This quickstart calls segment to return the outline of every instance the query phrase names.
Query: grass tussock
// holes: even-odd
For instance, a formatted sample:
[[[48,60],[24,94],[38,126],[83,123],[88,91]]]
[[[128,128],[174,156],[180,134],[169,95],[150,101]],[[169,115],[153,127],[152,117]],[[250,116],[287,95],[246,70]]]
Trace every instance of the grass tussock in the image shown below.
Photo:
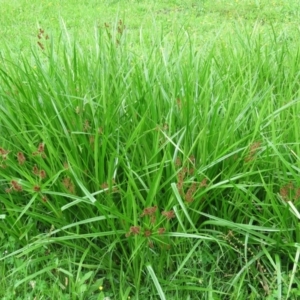
[[[197,40],[183,29],[168,34],[144,36],[142,32],[134,51],[123,19],[114,24],[107,24],[97,29],[87,48],[74,41],[65,30],[59,41],[40,28],[37,38],[37,47],[29,57],[23,55],[17,60],[7,54],[1,56],[0,84],[0,166],[1,200],[0,207],[1,273],[0,294],[3,299],[23,299],[29,297],[56,299],[161,299],[285,299],[299,296],[299,204],[300,193],[299,162],[299,50],[287,39],[281,38],[271,30],[262,32],[260,22],[250,32],[237,25],[233,35],[221,40],[217,37],[199,46]]]

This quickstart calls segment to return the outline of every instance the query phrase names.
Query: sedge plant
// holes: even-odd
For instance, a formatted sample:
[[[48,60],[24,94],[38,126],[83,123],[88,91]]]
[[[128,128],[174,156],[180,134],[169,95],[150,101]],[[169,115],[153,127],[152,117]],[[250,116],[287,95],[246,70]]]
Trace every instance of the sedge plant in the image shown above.
[[[71,38],[65,29],[58,40],[40,28],[39,43],[29,56],[20,56],[18,62],[7,54],[1,57],[0,152],[1,212],[0,294],[3,299],[22,299],[26,296],[54,299],[196,299],[286,299],[297,296],[299,285],[297,264],[299,260],[299,136],[298,123],[300,107],[299,98],[299,51],[287,40],[279,40],[273,30],[261,31],[258,24],[253,30],[237,26],[233,35],[220,41],[217,36],[201,46],[183,27],[176,33],[148,36],[141,31],[139,42],[134,52],[123,19],[113,24],[106,24],[95,30],[92,46],[84,47]]]

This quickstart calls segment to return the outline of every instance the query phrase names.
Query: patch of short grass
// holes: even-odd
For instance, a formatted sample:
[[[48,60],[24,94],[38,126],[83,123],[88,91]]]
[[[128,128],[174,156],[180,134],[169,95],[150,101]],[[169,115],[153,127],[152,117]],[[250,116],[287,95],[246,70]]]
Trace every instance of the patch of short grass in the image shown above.
[[[17,54],[21,52],[29,56],[31,46],[38,41],[37,35],[40,28],[47,31],[49,35],[56,37],[60,35],[62,26],[66,27],[70,35],[76,38],[77,42],[83,45],[93,44],[94,34],[93,27],[104,27],[104,23],[115,24],[120,18],[126,23],[128,36],[130,36],[134,47],[137,46],[141,28],[146,36],[154,31],[167,33],[172,32],[176,33],[182,27],[202,45],[221,33],[220,40],[226,40],[228,35],[232,34],[236,27],[242,24],[243,29],[247,29],[249,34],[259,22],[261,31],[269,32],[269,27],[272,23],[278,34],[285,31],[285,38],[297,40],[298,34],[297,24],[299,23],[299,1],[263,0],[239,0],[195,1],[191,0],[181,1],[153,1],[141,0],[113,1],[109,0],[99,1],[92,0],[88,1],[30,1],[23,0],[13,1],[4,1],[0,8],[1,17],[0,24],[0,35],[1,43],[5,44],[9,41],[10,52]]]

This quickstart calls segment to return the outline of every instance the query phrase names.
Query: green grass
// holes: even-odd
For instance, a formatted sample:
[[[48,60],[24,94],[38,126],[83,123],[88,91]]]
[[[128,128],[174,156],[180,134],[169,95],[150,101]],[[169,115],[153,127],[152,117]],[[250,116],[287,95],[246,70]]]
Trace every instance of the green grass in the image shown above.
[[[179,1],[105,1],[100,5],[95,1],[38,3],[22,1],[10,1],[1,6],[1,35],[7,40],[0,57],[0,295],[4,299],[298,299],[300,286],[298,265],[300,252],[299,211],[300,185],[299,78],[299,50],[295,23],[299,21],[296,1],[285,3],[278,1]]]

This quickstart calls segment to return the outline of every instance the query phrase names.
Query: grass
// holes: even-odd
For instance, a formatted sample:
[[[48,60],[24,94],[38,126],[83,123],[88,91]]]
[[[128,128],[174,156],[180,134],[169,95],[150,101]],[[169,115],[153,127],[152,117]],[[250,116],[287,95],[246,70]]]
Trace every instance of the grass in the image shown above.
[[[84,5],[70,2],[62,9],[55,0],[47,8],[39,2],[30,5],[24,1],[11,1],[0,8],[5,14],[0,27],[8,39],[0,59],[0,131],[0,200],[0,295],[3,299],[296,299],[299,295],[299,200],[300,194],[299,171],[299,51],[294,24],[298,19],[296,2],[282,3],[278,1],[216,1],[213,5],[206,1],[119,2],[105,1],[100,5],[91,0]],[[14,28],[8,25],[15,20],[17,10],[23,19]],[[38,18],[32,18],[32,11],[38,12]],[[19,34],[17,39],[8,38]]]

